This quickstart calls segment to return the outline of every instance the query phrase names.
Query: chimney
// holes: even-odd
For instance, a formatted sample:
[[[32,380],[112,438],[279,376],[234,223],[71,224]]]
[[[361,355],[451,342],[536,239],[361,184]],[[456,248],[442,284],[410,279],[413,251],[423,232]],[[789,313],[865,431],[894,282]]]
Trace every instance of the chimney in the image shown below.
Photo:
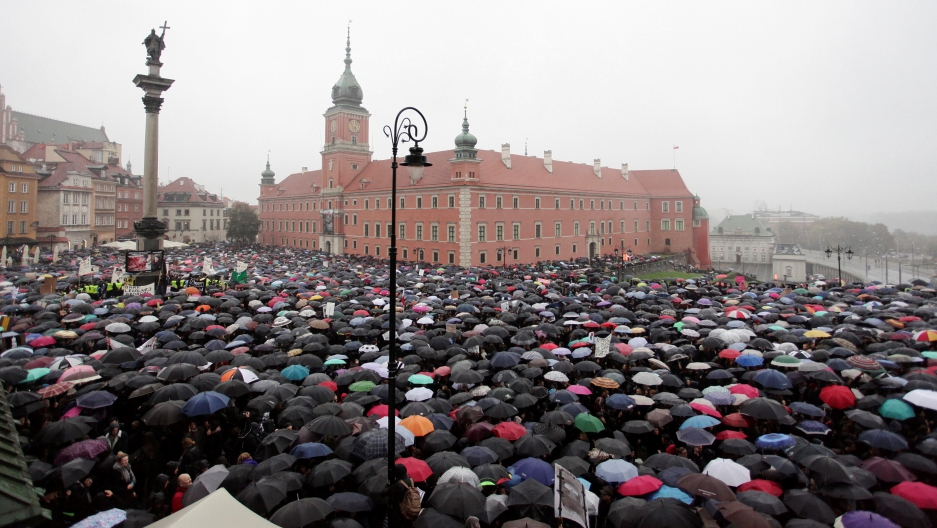
[[[544,166],[549,173],[553,174],[552,159],[552,151],[547,149],[544,153]]]
[[[511,163],[510,144],[506,143],[502,145],[502,161],[509,170],[511,167]]]
[[[599,159],[594,159],[594,172],[600,179],[601,177],[601,160]]]
[[[623,163],[621,168],[622,176],[626,181],[630,181],[629,163]]]
[[[303,166],[301,172],[304,173],[308,171],[308,168],[304,166],[304,168]]]

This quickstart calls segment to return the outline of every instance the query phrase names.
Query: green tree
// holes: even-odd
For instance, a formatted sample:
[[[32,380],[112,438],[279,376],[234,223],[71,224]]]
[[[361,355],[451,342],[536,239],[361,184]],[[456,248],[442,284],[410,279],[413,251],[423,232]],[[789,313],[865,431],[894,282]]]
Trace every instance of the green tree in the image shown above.
[[[260,230],[261,222],[256,213],[252,210],[248,204],[241,202],[236,202],[228,211],[229,220],[228,227],[226,234],[228,240],[237,244],[250,244],[254,243]]]

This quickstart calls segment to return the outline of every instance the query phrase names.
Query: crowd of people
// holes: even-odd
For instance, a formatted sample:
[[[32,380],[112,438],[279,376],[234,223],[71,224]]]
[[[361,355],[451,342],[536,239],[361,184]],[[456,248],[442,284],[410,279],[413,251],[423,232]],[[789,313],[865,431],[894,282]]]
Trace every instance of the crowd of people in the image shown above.
[[[391,295],[386,261],[366,257],[215,244],[167,251],[169,290],[135,297],[107,287],[111,268],[122,263],[121,252],[69,252],[34,269],[0,269],[4,332],[0,376],[33,483],[48,514],[43,526],[145,526],[223,491],[260,516],[283,528],[482,527],[508,528],[581,525],[585,528],[784,527],[929,527],[937,516],[937,373],[937,302],[932,284],[776,284],[745,281],[713,273],[689,279],[651,281],[605,274],[579,261],[465,269],[411,264],[397,270],[397,295]],[[79,260],[89,255],[97,268],[98,295],[84,290],[77,274]],[[199,277],[204,256],[212,257],[213,277]],[[239,262],[248,264],[246,280],[230,280]],[[39,292],[49,275],[58,281],[55,293]],[[389,360],[389,340],[396,339],[396,360]],[[389,419],[394,422],[394,442],[388,440]],[[560,473],[575,477],[555,486]]]

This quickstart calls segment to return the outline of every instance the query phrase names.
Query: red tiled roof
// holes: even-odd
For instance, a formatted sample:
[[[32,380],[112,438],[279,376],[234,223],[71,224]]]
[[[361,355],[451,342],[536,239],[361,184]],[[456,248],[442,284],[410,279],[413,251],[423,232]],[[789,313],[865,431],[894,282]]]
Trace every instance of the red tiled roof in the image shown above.
[[[187,203],[210,204],[222,204],[221,200],[219,196],[204,190],[200,190],[192,179],[185,177],[181,177],[159,188],[158,202],[163,203],[164,194],[175,193],[186,193],[190,194],[187,202],[173,201],[164,203]]]
[[[693,196],[686,186],[685,183],[677,170],[663,169],[665,170],[650,170],[630,171],[631,173],[651,195],[655,197],[676,196]]]
[[[260,196],[263,198],[280,198],[298,196],[307,196],[313,193],[312,186],[315,184],[321,187],[322,181],[322,170],[315,170],[298,173],[295,173],[288,176],[276,185],[276,191]]]

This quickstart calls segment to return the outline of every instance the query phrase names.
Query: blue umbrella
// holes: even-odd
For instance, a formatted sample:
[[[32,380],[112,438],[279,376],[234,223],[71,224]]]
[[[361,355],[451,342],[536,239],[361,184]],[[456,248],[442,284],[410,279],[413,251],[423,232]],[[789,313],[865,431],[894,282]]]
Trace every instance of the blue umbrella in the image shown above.
[[[706,415],[698,415],[686,419],[681,425],[679,429],[696,428],[702,429],[720,424],[721,422],[713,417]]]
[[[292,381],[300,381],[305,379],[310,373],[308,368],[302,365],[294,364],[285,368],[281,371],[281,375]]]
[[[763,363],[763,358],[750,354],[745,354],[736,358],[735,361],[736,364],[742,367],[752,367],[761,366]]]
[[[804,420],[797,425],[797,428],[807,434],[818,435],[824,435],[830,433],[830,428],[821,422],[812,420]]]
[[[625,482],[633,478],[638,476],[638,469],[632,464],[623,460],[617,459],[611,459],[600,463],[596,468],[595,472],[596,476],[608,482],[617,484]]]
[[[578,396],[574,393],[567,390],[562,389],[557,391],[549,396],[549,401],[561,404],[566,404],[578,401]]]
[[[215,339],[206,343],[205,348],[211,351],[218,350],[222,350],[226,347],[226,343],[223,341]]]
[[[515,475],[519,475],[524,479],[533,479],[546,486],[553,486],[555,475],[555,471],[552,465],[540,459],[529,457],[520,460],[514,464]]]
[[[207,391],[195,395],[185,403],[182,409],[183,414],[190,417],[206,415],[212,414],[227,407],[229,401],[229,397],[214,391]]]
[[[771,434],[762,435],[755,442],[756,447],[766,450],[782,450],[791,447],[796,444],[794,438],[788,435],[784,434],[771,433]]]
[[[584,406],[578,403],[574,402],[562,406],[560,409],[561,410],[568,413],[574,417],[582,413],[590,414],[589,410]]]
[[[694,498],[687,494],[678,488],[665,485],[661,485],[663,486],[648,496],[648,500],[652,500],[662,498],[671,498],[676,499],[688,505],[694,502]]]
[[[674,466],[658,473],[657,477],[668,486],[677,487],[677,482],[681,476],[694,472],[688,468],[681,466]]]
[[[511,352],[499,352],[494,355],[490,361],[490,366],[497,368],[510,368],[515,366],[519,363],[521,359],[519,354]]]
[[[859,440],[873,447],[879,448],[891,451],[898,451],[908,449],[907,441],[902,436],[887,430],[881,429],[873,429],[862,432],[859,436]]]
[[[687,428],[678,430],[677,435],[677,439],[691,446],[700,446],[711,445],[715,440],[715,436],[700,428]]]
[[[789,379],[782,373],[776,370],[770,369],[760,370],[752,379],[766,389],[781,390],[792,388],[792,385]]]
[[[328,456],[334,452],[327,446],[323,444],[314,442],[307,442],[296,446],[290,451],[290,455],[300,459],[304,459]]]
[[[789,406],[793,412],[814,417],[822,417],[826,414],[821,408],[804,402],[791,402]]]
[[[426,417],[433,423],[435,430],[451,430],[454,420],[448,416],[444,414],[440,413],[433,413]]]
[[[97,409],[107,407],[113,404],[117,400],[117,396],[105,391],[93,391],[79,396],[76,401],[77,405],[83,408],[90,409]]]
[[[624,394],[616,393],[608,397],[606,401],[607,406],[617,410],[628,410],[634,407],[635,403],[633,399]]]

